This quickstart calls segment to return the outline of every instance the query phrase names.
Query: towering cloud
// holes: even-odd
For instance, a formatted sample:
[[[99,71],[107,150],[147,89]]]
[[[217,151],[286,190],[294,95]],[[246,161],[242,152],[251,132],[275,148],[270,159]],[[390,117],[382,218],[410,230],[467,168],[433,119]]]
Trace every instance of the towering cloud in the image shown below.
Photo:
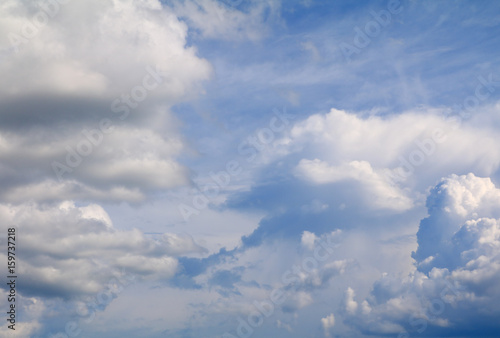
[[[496,188],[489,178],[481,178],[471,174],[459,176],[453,175],[441,180],[432,190],[427,200],[427,205],[429,216],[421,221],[418,233],[418,250],[412,255],[415,259],[415,270],[403,280],[388,275],[376,282],[367,301],[370,311],[361,311],[352,306],[352,289],[347,290],[349,299],[346,305],[348,315],[346,322],[360,327],[362,332],[374,334],[398,334],[402,337],[406,337],[410,334],[441,335],[459,335],[468,332],[477,336],[483,335],[490,336],[500,329],[496,320],[500,314],[500,290],[498,283],[500,276],[500,189]]]

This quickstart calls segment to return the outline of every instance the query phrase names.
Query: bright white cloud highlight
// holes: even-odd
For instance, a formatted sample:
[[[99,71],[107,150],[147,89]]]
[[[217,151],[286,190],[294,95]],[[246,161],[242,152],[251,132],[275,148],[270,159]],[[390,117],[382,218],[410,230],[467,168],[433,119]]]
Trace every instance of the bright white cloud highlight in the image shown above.
[[[330,333],[329,332],[332,327],[334,327],[335,323],[335,319],[334,314],[331,314],[321,319],[321,323],[324,330],[325,336],[326,337],[330,337]]]
[[[331,166],[324,162],[318,159],[312,160],[303,159],[299,163],[296,169],[297,176],[302,177],[317,184],[323,184],[337,182],[350,179],[360,182],[365,188],[366,192],[373,201],[374,206],[378,208],[385,208],[397,210],[406,210],[412,207],[412,200],[406,196],[402,190],[395,186],[381,173],[376,173],[368,162],[364,161],[353,161],[337,166]]]
[[[455,175],[445,178],[432,190],[427,202],[429,217],[421,221],[418,236],[418,249],[414,255],[416,262],[416,268],[404,281],[387,275],[374,284],[371,294],[363,303],[361,313],[356,312],[357,307],[352,289],[346,292],[346,309],[348,316],[348,322],[374,334],[413,332],[421,333],[427,330],[426,335],[439,334],[441,328],[447,328],[449,333],[460,333],[477,327],[478,322],[484,323],[486,332],[499,328],[494,319],[500,315],[500,289],[497,284],[500,277],[500,223],[498,206],[500,189],[496,188],[489,178],[479,178],[472,174],[459,176]],[[488,309],[487,312],[470,311],[470,309]]]
[[[351,315],[355,313],[358,307],[358,303],[354,300],[355,294],[354,290],[352,288],[348,287],[345,293],[345,301],[344,299],[345,305],[345,309],[347,313]]]
[[[500,164],[500,153],[495,145],[500,141],[497,133],[492,132],[486,119],[491,109],[498,110],[496,106],[476,115],[473,120],[463,122],[459,127],[444,118],[446,110],[426,108],[386,117],[374,116],[365,117],[333,108],[328,114],[315,114],[302,121],[296,123],[283,143],[287,145],[288,153],[299,153],[302,157],[295,169],[296,176],[316,184],[327,184],[351,180],[359,183],[368,204],[377,209],[390,209],[401,212],[410,209],[422,195],[428,187],[441,177],[451,172],[474,172],[486,176],[493,174]],[[482,143],[484,147],[475,147]]]
[[[313,233],[308,231],[304,231],[301,238],[301,242],[303,246],[310,250],[313,250],[315,246],[315,241],[319,238]]]

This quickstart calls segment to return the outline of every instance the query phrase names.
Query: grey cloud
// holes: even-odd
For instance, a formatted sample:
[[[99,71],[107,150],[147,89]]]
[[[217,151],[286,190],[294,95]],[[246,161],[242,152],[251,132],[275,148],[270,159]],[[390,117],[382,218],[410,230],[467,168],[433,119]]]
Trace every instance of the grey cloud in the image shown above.
[[[22,240],[18,245],[20,249],[17,255],[19,274],[23,276],[23,282],[18,289],[21,294],[36,297],[57,297],[68,298],[96,293],[113,277],[121,275],[123,271],[147,279],[167,279],[173,276],[177,268],[176,256],[203,251],[190,237],[168,234],[164,234],[156,239],[146,238],[140,230],[122,231],[114,229],[109,217],[101,207],[95,204],[77,208],[72,202],[66,202],[56,206],[39,207],[27,204],[16,206],[0,205],[0,212],[4,220],[16,228],[18,235]]]

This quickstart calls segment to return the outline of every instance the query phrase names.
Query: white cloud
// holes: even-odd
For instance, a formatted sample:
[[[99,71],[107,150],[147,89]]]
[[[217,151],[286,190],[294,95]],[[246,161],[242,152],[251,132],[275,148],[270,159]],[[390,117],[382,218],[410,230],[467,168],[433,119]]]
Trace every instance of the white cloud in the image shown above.
[[[47,20],[47,24],[37,30],[37,34],[18,46],[19,51],[14,57],[6,59],[0,66],[0,73],[3,79],[11,85],[2,88],[0,95],[24,96],[29,93],[38,93],[58,95],[65,94],[84,96],[111,97],[129,91],[136,85],[140,85],[146,72],[145,66],[159,67],[166,75],[166,85],[154,91],[156,96],[177,97],[184,94],[194,81],[207,78],[211,68],[207,62],[196,57],[194,48],[185,48],[187,30],[187,26],[178,20],[175,15],[162,7],[159,1],[126,1],[114,0],[105,2],[92,0],[83,2],[72,1],[60,6],[55,15]],[[33,24],[32,14],[42,12],[34,2],[5,1],[0,8],[1,15],[0,24],[1,30],[23,38],[24,27]],[[6,45],[11,43],[7,35],[2,37],[1,44]]]
[[[2,55],[0,74],[7,85],[0,89],[0,218],[18,226],[23,247],[19,256],[24,282],[20,290],[25,313],[22,336],[34,336],[44,312],[59,321],[60,308],[49,302],[57,297],[78,298],[97,293],[112,276],[121,276],[123,269],[151,282],[137,287],[115,307],[115,316],[102,315],[89,335],[103,336],[137,328],[136,323],[146,318],[144,335],[217,336],[215,324],[233,325],[228,318],[253,311],[253,300],[266,300],[272,287],[284,285],[279,278],[286,268],[302,270],[296,275],[299,288],[265,325],[281,328],[302,337],[319,330],[319,321],[327,336],[333,326],[341,336],[346,323],[374,335],[394,334],[408,328],[410,315],[417,314],[435,328],[460,328],[498,318],[499,193],[490,180],[471,176],[450,176],[432,191],[428,203],[429,217],[421,223],[413,273],[405,280],[387,274],[369,288],[382,271],[411,270],[410,257],[398,254],[415,249],[414,231],[421,195],[441,177],[452,172],[493,176],[500,162],[497,131],[478,117],[455,131],[437,115],[445,109],[424,109],[395,115],[363,117],[335,109],[326,114],[316,114],[296,123],[286,139],[276,141],[261,155],[267,164],[278,164],[274,171],[260,171],[255,183],[274,181],[276,173],[292,182],[288,168],[295,168],[294,174],[308,182],[290,184],[289,195],[268,193],[271,189],[252,195],[252,202],[269,207],[261,217],[206,211],[196,228],[214,253],[240,245],[244,247],[209,260],[189,261],[181,268],[176,257],[184,254],[201,256],[204,252],[189,235],[179,235],[187,223],[162,216],[174,210],[170,196],[156,205],[156,224],[146,222],[145,208],[114,219],[99,205],[100,201],[140,202],[188,182],[189,171],[175,159],[186,152],[185,140],[177,134],[178,124],[169,112],[171,106],[199,92],[198,85],[212,75],[212,68],[191,45],[199,37],[236,41],[261,39],[266,33],[266,20],[281,20],[275,15],[281,1],[242,2],[235,8],[214,0],[192,0],[169,2],[166,6],[157,0],[88,0],[61,5],[58,13],[13,55]],[[222,65],[219,77],[229,76],[232,90],[240,92],[240,79],[253,83],[249,91],[260,105],[267,98],[254,86],[265,83],[280,89],[293,104],[311,104],[307,84],[338,84],[352,68],[341,64],[309,66],[287,61],[286,57],[305,48],[316,61],[333,50],[332,41],[339,41],[342,23],[327,40],[315,30],[270,39],[277,49],[267,50],[268,42],[257,48],[280,59],[253,65],[227,65],[227,60],[205,43],[204,50]],[[115,131],[59,183],[49,165],[54,161],[64,162],[68,147],[79,144],[82,128],[94,128],[101,117],[115,118]],[[37,2],[5,0],[0,6],[0,45],[9,46],[8,32],[20,33],[39,9]],[[110,109],[110,103],[143,84],[147,66],[159,67],[164,81],[122,121]],[[302,262],[336,226],[346,230],[343,244],[325,261],[306,272]],[[340,95],[351,94],[363,104],[382,93],[391,101],[393,95],[427,83],[416,78],[417,85],[404,86],[413,80],[392,81],[406,88],[391,92],[363,79],[365,85],[355,94],[349,85]],[[214,289],[180,291],[160,285],[180,269],[200,285]],[[427,152],[423,163],[394,183],[386,173],[402,171],[416,151]],[[123,224],[143,226],[161,232],[178,221],[177,233],[145,235],[139,230],[118,230]],[[288,29],[285,18],[298,18],[294,4],[283,10],[283,22],[277,22],[280,33]],[[264,239],[244,242],[256,245],[247,250],[238,238],[255,230]],[[436,316],[427,310],[434,300],[445,300],[445,311]],[[459,292],[440,295],[449,281],[463,287]],[[446,133],[446,142],[428,143],[438,128]],[[345,321],[334,318],[332,306],[343,306]],[[466,318],[460,313],[475,315],[471,309],[485,309],[475,318]],[[170,311],[175,315],[166,324],[162,315]],[[240,121],[239,114],[228,116],[228,123]],[[404,67],[397,65],[396,73],[404,78]],[[273,161],[291,155],[279,164]],[[189,332],[195,326],[202,334]],[[292,49],[287,41],[298,41]],[[243,50],[235,48],[236,59]],[[269,227],[256,228],[259,222]],[[340,101],[342,107],[352,101]]]
[[[301,238],[301,243],[302,245],[310,250],[313,250],[315,246],[315,241],[319,238],[313,233],[308,231],[304,231]]]
[[[449,178],[445,178],[439,185],[436,192],[431,196],[433,203],[432,207],[438,207],[442,210],[451,215],[457,215],[465,219],[479,215],[495,216],[499,215],[498,206],[500,203],[500,190],[496,188],[490,178],[481,178],[469,173],[468,175],[451,175]]]
[[[0,153],[5,162],[3,168],[10,179],[19,183],[9,188],[8,183],[1,195],[4,201],[19,202],[29,199],[40,201],[66,199],[127,200],[133,202],[140,201],[148,191],[166,189],[188,183],[186,170],[173,159],[183,148],[182,142],[177,137],[173,136],[166,139],[152,130],[135,128],[117,127],[111,134],[103,135],[101,143],[94,147],[88,156],[78,152],[80,142],[87,140],[82,133],[39,144],[32,144],[34,135],[13,135],[11,144]],[[29,144],[31,148],[25,148]]]
[[[348,287],[345,293],[345,300],[344,298],[345,309],[347,313],[352,315],[355,314],[358,307],[358,303],[354,300],[355,294],[354,290],[352,288]]]
[[[369,163],[365,161],[353,161],[336,166],[331,166],[324,162],[318,159],[312,160],[302,159],[296,168],[296,172],[297,176],[302,177],[317,184],[325,184],[349,179],[358,181],[366,188],[366,192],[370,195],[368,199],[373,199],[374,206],[378,208],[385,208],[397,210],[406,210],[412,207],[412,201],[405,194],[402,190],[395,186],[380,172],[375,172]]]
[[[496,188],[489,178],[481,178],[471,174],[459,176],[453,175],[443,179],[432,191],[427,201],[430,216],[422,221],[417,235],[419,246],[414,256],[423,271],[428,271],[432,266],[441,267],[448,267],[452,264],[459,264],[457,255],[451,253],[456,249],[457,243],[451,241],[466,221],[472,221],[481,218],[500,218],[500,212],[498,206],[500,202],[500,189]]]
[[[312,304],[313,303],[313,299],[310,293],[303,291],[297,291],[299,292],[292,293],[286,300],[283,304],[281,309],[285,312],[290,312],[292,313]]]
[[[326,184],[350,180],[358,182],[364,193],[368,197],[366,202],[374,208],[391,209],[398,211],[408,210],[422,197],[429,185],[434,184],[439,178],[452,172],[474,172],[481,175],[490,176],[496,171],[500,163],[500,153],[494,145],[500,141],[498,134],[492,131],[487,117],[491,110],[495,111],[499,108],[495,106],[484,109],[469,121],[461,123],[459,127],[444,118],[447,110],[426,108],[383,117],[373,115],[366,117],[335,109],[326,114],[315,114],[295,124],[283,143],[287,145],[288,153],[296,153],[302,156],[295,169],[296,176],[317,184]],[[476,144],[486,145],[477,149]],[[284,155],[276,153],[277,158]]]
[[[50,7],[54,14],[28,39],[23,38],[27,27],[33,24],[33,15],[46,13],[34,2],[9,0],[0,4],[0,29],[7,33],[0,38],[2,44],[10,45],[9,36],[21,36],[22,42],[14,52],[3,59],[0,65],[0,76],[10,85],[0,88],[0,96],[5,104],[0,109],[0,171],[4,177],[1,201],[19,203],[27,200],[48,201],[69,199],[142,201],[153,191],[164,190],[188,183],[187,170],[175,160],[184,149],[184,142],[177,132],[178,121],[170,115],[170,106],[198,92],[199,83],[211,77],[212,67],[207,61],[198,57],[195,48],[186,46],[187,26],[157,0],[143,1],[72,1]],[[108,119],[109,128],[99,127],[104,119]]]
[[[323,318],[321,318],[321,323],[325,333],[325,337],[330,337],[330,333],[329,332],[332,327],[334,327],[335,323],[335,319],[334,314],[331,314]]]
[[[148,239],[139,230],[121,231],[114,229],[107,213],[99,206],[95,204],[79,207],[68,201],[56,206],[46,206],[42,207],[32,204],[24,204],[16,206],[0,205],[0,213],[5,222],[16,227],[22,240],[23,249],[18,254],[19,274],[23,276],[23,287],[19,290],[22,294],[40,297],[53,297],[58,296],[64,298],[88,294],[97,293],[111,277],[121,275],[124,269],[127,273],[150,279],[163,279],[171,277],[177,269],[177,260],[173,257],[191,252],[202,252],[202,248],[195,244],[191,238],[172,234],[165,234],[155,239]]]
[[[387,275],[374,284],[371,294],[362,304],[362,312],[357,314],[352,292],[346,294],[346,306],[349,323],[374,334],[410,332],[417,331],[421,334],[427,330],[426,335],[437,335],[440,328],[446,328],[450,334],[473,330],[487,333],[498,329],[495,319],[500,313],[498,302],[500,295],[500,288],[497,283],[500,278],[500,223],[499,214],[498,205],[500,189],[496,188],[488,178],[479,178],[472,174],[459,176],[453,175],[443,179],[431,192],[427,200],[429,217],[421,221],[418,236],[418,249],[414,255],[417,267],[403,280]],[[477,328],[478,321],[485,324],[485,328]],[[482,312],[476,309],[489,309]]]

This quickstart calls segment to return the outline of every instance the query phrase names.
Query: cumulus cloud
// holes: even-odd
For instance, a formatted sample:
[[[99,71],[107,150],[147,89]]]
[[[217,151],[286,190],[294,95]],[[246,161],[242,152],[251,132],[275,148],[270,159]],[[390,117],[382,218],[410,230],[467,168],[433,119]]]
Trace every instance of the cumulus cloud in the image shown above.
[[[318,238],[317,237],[314,233],[308,231],[304,231],[301,238],[301,243],[302,245],[310,250],[313,250],[315,246],[315,242]]]
[[[172,106],[200,92],[200,84],[211,77],[212,67],[207,61],[197,56],[197,49],[187,45],[188,26],[158,0],[132,1],[125,0],[97,1],[44,1],[40,3],[8,0],[0,3],[0,45],[4,47],[0,75],[6,85],[0,89],[2,104],[0,108],[0,216],[6,223],[15,226],[22,240],[16,256],[23,281],[17,287],[22,304],[31,304],[31,309],[20,308],[21,313],[30,312],[19,325],[19,333],[25,336],[48,335],[47,329],[64,325],[51,319],[76,311],[67,301],[93,297],[114,280],[134,275],[137,280],[164,281],[172,277],[178,268],[177,256],[205,252],[189,235],[158,234],[153,237],[144,235],[141,230],[118,230],[100,202],[143,202],[153,194],[189,183],[187,170],[175,160],[186,148],[177,130],[179,123],[170,111]],[[34,308],[50,308],[47,314]]]
[[[146,238],[139,230],[121,231],[115,229],[107,213],[99,206],[95,204],[79,207],[68,201],[55,206],[38,207],[34,204],[24,204],[16,206],[0,204],[0,213],[5,222],[15,227],[22,238],[22,248],[16,256],[19,263],[19,274],[23,276],[23,282],[19,289],[22,294],[37,297],[59,297],[66,298],[97,293],[110,278],[126,272],[147,279],[167,279],[175,273],[178,264],[175,256],[193,252],[202,252],[202,248],[195,244],[191,238],[166,233],[155,239]]]
[[[457,233],[463,226],[465,222],[476,220],[480,218],[491,218],[496,219],[500,217],[500,211],[498,207],[500,203],[500,190],[496,188],[490,179],[477,177],[472,174],[459,176],[453,175],[444,179],[434,188],[427,200],[427,206],[430,216],[422,221],[417,236],[419,247],[413,256],[419,265],[422,271],[429,271],[431,267],[453,267],[460,264],[452,250],[456,250],[458,242],[451,241]]]
[[[0,5],[0,46],[11,46],[1,51],[0,74],[6,85],[0,88],[0,218],[17,227],[20,236],[19,269],[24,281],[19,286],[23,336],[47,335],[40,328],[61,320],[60,313],[90,312],[85,302],[113,280],[127,273],[148,281],[146,295],[155,297],[175,294],[159,314],[143,325],[155,328],[137,334],[156,335],[167,326],[160,316],[174,303],[186,321],[160,334],[184,336],[220,336],[215,324],[234,325],[227,318],[255,313],[254,301],[266,302],[273,287],[290,292],[285,302],[272,308],[274,317],[263,326],[302,337],[346,329],[339,319],[365,335],[391,335],[409,331],[437,336],[463,331],[486,335],[498,331],[499,299],[499,193],[490,180],[471,175],[447,177],[431,190],[427,202],[428,217],[422,221],[414,243],[424,192],[443,176],[453,172],[495,177],[499,163],[497,119],[488,126],[480,116],[456,129],[439,116],[448,109],[421,109],[377,117],[335,109],[294,121],[292,130],[261,152],[262,163],[254,163],[248,176],[256,183],[238,203],[233,195],[222,208],[261,208],[263,217],[248,218],[248,227],[233,233],[244,234],[239,247],[227,252],[226,244],[237,245],[233,235],[225,237],[215,228],[200,230],[217,253],[202,259],[178,257],[206,252],[189,235],[163,233],[147,236],[139,230],[120,230],[105,210],[107,202],[142,202],[188,182],[189,171],[176,160],[187,150],[187,142],[178,134],[179,122],[171,112],[172,106],[203,92],[199,86],[214,73],[210,64],[199,56],[193,44],[204,39],[203,50],[222,65],[216,74],[234,84],[243,77],[256,104],[248,106],[248,99],[231,106],[246,112],[265,104],[271,90],[256,90],[255,84],[271,83],[295,105],[325,107],[308,86],[327,83],[352,69],[317,57],[331,52],[332,42],[313,29],[297,35],[288,23],[309,23],[292,3],[279,15],[281,1],[243,1],[189,0],[162,2],[155,0],[72,1],[53,6],[46,23],[39,23],[44,2],[5,0]],[[143,297],[141,284],[124,302],[126,311],[139,321],[147,317],[138,305],[151,308],[151,298]],[[91,335],[125,336],[122,315],[108,322],[105,316]],[[352,101],[338,101],[342,107],[366,105],[368,96],[384,97],[368,82]],[[336,234],[345,229],[341,250],[328,251],[319,243]],[[407,278],[387,274],[372,284],[383,268],[393,271],[403,265],[407,275],[411,256],[416,264]],[[286,60],[292,54],[304,59],[304,49],[312,54],[316,70]],[[265,42],[267,20],[292,35],[274,37]],[[235,48],[229,55],[239,60],[237,66],[230,65],[222,55],[228,43]],[[178,289],[156,288],[175,275],[171,286],[183,286],[184,298]],[[243,51],[231,43],[249,39],[251,47]],[[238,112],[219,124],[244,121]],[[245,65],[247,55],[255,50],[256,65]],[[329,257],[315,263],[311,257],[319,250]],[[242,89],[238,84],[221,96],[223,100]],[[283,283],[282,273],[287,268],[294,284]],[[66,305],[68,298],[78,300],[78,310]],[[339,95],[348,97],[353,87],[348,85]],[[155,213],[158,219],[169,213],[169,207]],[[394,252],[416,251],[405,259]],[[217,219],[217,223],[242,224],[237,216],[234,222]],[[490,96],[493,83],[481,91]],[[336,33],[327,35],[335,40],[342,38]],[[5,296],[2,292],[0,303],[5,308]],[[195,139],[201,129],[192,128]],[[313,26],[331,27],[316,21]],[[218,102],[215,109],[227,110]],[[277,64],[267,56],[279,57]]]
[[[408,210],[429,185],[434,184],[444,173],[470,171],[489,176],[495,172],[500,162],[500,153],[494,145],[498,140],[498,135],[491,131],[479,113],[476,123],[463,123],[460,127],[445,120],[446,110],[425,108],[386,117],[372,115],[367,117],[333,108],[328,114],[315,114],[295,124],[286,139],[288,153],[296,153],[302,156],[295,169],[296,176],[316,184],[326,184],[350,180],[358,182],[363,189],[365,195],[370,196],[367,202],[375,208],[393,209],[397,211]],[[477,152],[476,144],[488,144]]]
[[[203,254],[205,250],[194,242],[193,238],[187,235],[163,233],[147,236],[139,229],[125,230],[116,229],[107,212],[98,204],[86,204],[79,206],[72,201],[64,201],[60,203],[42,204],[35,203],[7,204],[0,204],[0,216],[9,226],[16,228],[16,274],[22,277],[22,283],[17,284],[18,317],[23,319],[17,323],[19,336],[47,336],[55,330],[64,332],[66,323],[84,317],[86,321],[93,316],[95,311],[103,311],[127,285],[133,282],[167,282],[179,268],[178,256],[193,254]],[[0,258],[7,261],[6,253],[1,253]],[[5,296],[0,303],[7,307]],[[1,236],[5,243],[6,235]],[[5,285],[2,290],[9,286]]]
[[[358,303],[355,301],[354,296],[355,298],[355,293],[353,289],[349,287],[346,291],[345,294],[344,305],[345,303],[345,311],[350,314],[354,314],[356,311],[358,307]]]
[[[427,335],[442,335],[445,329],[447,334],[458,334],[462,332],[474,332],[474,335],[490,335],[499,329],[495,318],[500,314],[498,281],[500,277],[500,223],[498,206],[500,189],[496,188],[489,178],[481,178],[471,174],[459,176],[452,175],[443,179],[432,189],[427,201],[429,216],[421,221],[418,236],[418,250],[412,255],[415,259],[415,270],[403,280],[387,275],[375,283],[371,293],[360,310],[353,299],[353,292],[346,292],[346,309],[348,314],[346,322],[360,327],[361,331],[373,334],[404,334],[416,332]]]
[[[178,20],[174,14],[162,7],[160,1],[126,1],[115,0],[106,2],[94,1],[79,2],[71,1],[53,8],[53,17],[48,18],[45,24],[38,28],[33,16],[43,11],[34,3],[26,1],[4,1],[0,9],[2,16],[0,27],[9,34],[2,36],[1,45],[10,45],[18,50],[14,57],[5,59],[0,66],[0,74],[10,85],[2,88],[1,96],[24,97],[28,94],[41,93],[45,95],[74,95],[78,97],[102,97],[111,98],[124,92],[129,92],[133,86],[141,84],[142,78],[146,73],[145,66],[158,67],[165,75],[167,84],[154,91],[155,96],[160,95],[175,98],[186,91],[196,80],[206,78],[211,70],[209,64],[195,55],[195,49],[186,47],[187,26]],[[26,38],[26,27],[34,27],[35,32],[32,37]],[[20,38],[21,44],[16,44],[16,37]]]
[[[284,312],[288,312],[292,313],[297,311],[313,303],[313,299],[311,295],[307,292],[303,291],[299,291],[299,292],[292,293],[282,305],[282,309]]]
[[[11,54],[4,58],[0,66],[0,75],[9,86],[3,86],[0,92],[3,104],[0,110],[0,154],[3,185],[1,200],[20,204],[24,200],[47,201],[71,199],[142,201],[151,191],[166,189],[188,183],[187,172],[174,158],[185,148],[176,130],[177,122],[169,111],[172,105],[199,91],[199,84],[211,76],[212,68],[207,61],[198,57],[195,48],[186,46],[187,28],[168,7],[164,7],[159,1],[96,1],[57,3],[40,7],[29,1],[4,1],[0,7],[0,29],[8,33],[0,38],[1,45],[11,45]],[[47,16],[43,24],[33,18]]]
[[[183,147],[181,140],[173,136],[167,139],[148,129],[130,128],[119,128],[110,134],[101,136],[101,143],[97,146],[91,145],[92,153],[87,156],[80,155],[77,149],[82,140],[90,144],[82,133],[36,144],[36,134],[10,135],[10,142],[3,145],[0,155],[3,159],[4,187],[0,197],[4,202],[21,203],[29,199],[41,202],[71,199],[108,200],[138,202],[145,199],[148,192],[175,187],[188,182],[186,170],[173,159]]]
[[[403,191],[397,187],[380,172],[378,173],[374,171],[369,162],[363,161],[353,161],[336,166],[331,166],[327,163],[318,159],[312,160],[302,159],[296,168],[297,175],[317,184],[323,184],[336,182],[349,179],[360,182],[366,188],[366,192],[369,198],[373,198],[374,205],[378,208],[385,208],[397,210],[408,210],[413,204],[411,199],[407,197]]]
[[[321,318],[321,323],[324,330],[325,336],[326,337],[330,337],[330,330],[335,324],[335,319],[334,314],[331,314],[323,318]]]
[[[456,308],[449,311],[449,318],[424,311],[432,305],[437,313],[441,292],[446,304],[459,304],[457,294],[466,286],[451,277],[462,267],[461,275],[466,276],[465,267],[468,262],[460,261],[465,256],[461,248],[457,255],[454,248],[465,241],[452,236],[470,219],[487,218],[498,218],[497,192],[490,180],[471,175],[446,177],[432,190],[426,201],[432,230],[426,234],[424,198],[430,186],[457,167],[458,173],[466,170],[493,175],[497,167],[498,149],[490,146],[479,154],[472,152],[473,145],[483,142],[492,145],[498,137],[482,123],[465,124],[460,128],[453,128],[440,115],[439,111],[426,110],[406,112],[399,115],[367,117],[334,109],[327,114],[316,114],[296,123],[281,143],[287,150],[275,155],[273,165],[291,169],[285,183],[278,182],[254,187],[250,191],[232,197],[235,202],[232,207],[253,208],[256,200],[269,214],[252,234],[242,238],[244,248],[263,247],[271,243],[277,246],[283,239],[298,238],[303,252],[313,249],[318,238],[336,228],[345,229],[353,241],[342,247],[342,255],[322,265],[320,269],[299,276],[302,285],[297,290],[311,296],[313,302],[318,302],[316,291],[327,290],[334,294],[337,304],[342,304],[339,312],[347,325],[368,335],[398,334],[414,328],[421,329],[421,319],[425,319],[430,334],[435,334],[437,329],[449,328],[458,320]],[[411,175],[401,175],[399,180],[393,180],[392,175],[406,172],[405,162],[412,159],[417,150],[425,155],[424,164],[413,166]],[[283,312],[292,314],[301,312],[296,300],[289,300]],[[334,291],[333,277],[343,281],[344,296]],[[486,284],[490,293],[495,289],[489,285],[496,279],[494,265],[489,268],[493,274]],[[488,266],[487,260],[477,258],[469,266]],[[462,146],[470,155],[463,156],[457,148]],[[384,271],[391,272],[376,282]],[[364,234],[356,233],[355,229],[362,227]],[[478,308],[474,303],[463,307]],[[472,280],[475,270],[467,276]],[[339,204],[343,208],[329,208]],[[415,236],[420,221],[420,232]],[[411,250],[415,251],[412,262]]]

